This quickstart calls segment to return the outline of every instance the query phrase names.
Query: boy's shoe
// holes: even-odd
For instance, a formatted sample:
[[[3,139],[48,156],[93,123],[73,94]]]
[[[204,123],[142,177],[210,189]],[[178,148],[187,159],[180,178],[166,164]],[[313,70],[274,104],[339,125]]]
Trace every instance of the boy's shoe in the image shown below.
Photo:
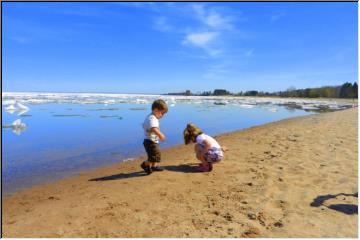
[[[154,171],[164,171],[164,169],[157,166],[153,167],[151,167],[151,170]]]
[[[148,175],[152,173],[150,166],[146,166],[144,161],[141,165],[141,167]]]

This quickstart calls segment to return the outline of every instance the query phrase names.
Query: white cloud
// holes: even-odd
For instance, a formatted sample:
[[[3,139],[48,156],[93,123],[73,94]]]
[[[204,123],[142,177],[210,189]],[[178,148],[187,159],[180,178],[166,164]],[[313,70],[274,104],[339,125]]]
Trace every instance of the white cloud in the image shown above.
[[[287,14],[284,13],[286,12],[282,12],[275,14],[271,16],[270,21],[273,22],[277,21],[278,20]]]
[[[172,30],[174,28],[168,23],[168,19],[165,17],[158,17],[154,19],[154,28],[160,31],[162,31],[167,32]]]
[[[249,57],[253,55],[254,49],[251,49],[245,52],[245,56]]]
[[[190,45],[196,47],[202,48],[209,56],[215,57],[220,55],[223,51],[216,43],[216,39],[220,36],[218,32],[202,32],[200,33],[191,33],[185,36],[185,38],[182,42],[183,45]]]
[[[18,43],[24,44],[22,43],[28,43],[29,41],[29,39],[24,37],[12,36],[10,36],[9,39],[10,39]]]
[[[226,75],[230,73],[230,72],[224,64],[220,64],[218,65],[214,65],[209,68],[206,72],[206,73],[201,76],[205,79],[212,80],[218,80],[223,79]]]
[[[155,11],[159,11],[158,3],[156,2],[143,2],[139,1],[141,2],[110,2],[115,5],[122,6],[138,8],[142,8],[148,10]]]
[[[224,53],[228,47],[227,45],[228,35],[233,34],[239,35],[238,30],[233,26],[234,16],[229,13],[229,9],[224,7],[220,8],[210,4],[197,3],[191,4],[182,5],[182,8],[177,7],[180,5],[167,5],[167,9],[172,12],[161,11],[163,16],[154,17],[153,28],[159,31],[172,33],[181,36],[181,44],[188,47],[199,48],[203,50],[207,57],[218,57]],[[186,19],[180,25],[179,22],[180,16],[185,16]],[[228,15],[223,14],[226,10]],[[174,20],[171,25],[170,20]]]
[[[205,47],[207,46],[218,37],[219,34],[216,32],[203,32],[201,33],[191,33],[186,36],[183,42],[183,44],[191,44],[195,46],[201,47]]]
[[[217,29],[225,29],[229,30],[233,29],[233,27],[231,23],[231,19],[222,15],[214,9],[210,9],[207,11],[202,4],[194,4],[193,7],[193,11],[194,9],[197,18],[204,24],[209,27]]]

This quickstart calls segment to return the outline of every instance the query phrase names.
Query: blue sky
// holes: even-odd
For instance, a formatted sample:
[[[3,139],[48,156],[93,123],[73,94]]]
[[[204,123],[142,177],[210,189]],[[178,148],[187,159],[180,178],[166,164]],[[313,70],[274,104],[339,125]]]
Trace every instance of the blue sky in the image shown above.
[[[357,42],[358,28],[357,3],[352,2],[344,3],[259,2],[189,3],[185,2],[175,3],[95,2],[80,3],[2,2],[2,41],[3,45],[2,80],[3,91],[99,92],[140,93],[163,93],[183,91],[190,88],[193,92],[214,90],[220,88],[235,92],[251,90],[270,91],[284,90],[290,87],[300,88],[325,86],[357,81],[358,71]]]

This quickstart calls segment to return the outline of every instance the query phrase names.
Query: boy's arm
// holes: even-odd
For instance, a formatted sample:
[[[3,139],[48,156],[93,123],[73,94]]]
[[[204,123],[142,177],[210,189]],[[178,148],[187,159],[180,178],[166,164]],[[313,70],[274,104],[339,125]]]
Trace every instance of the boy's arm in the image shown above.
[[[159,128],[155,127],[151,128],[150,131],[154,133],[159,137],[160,141],[165,141],[166,138],[164,134],[161,133]]]

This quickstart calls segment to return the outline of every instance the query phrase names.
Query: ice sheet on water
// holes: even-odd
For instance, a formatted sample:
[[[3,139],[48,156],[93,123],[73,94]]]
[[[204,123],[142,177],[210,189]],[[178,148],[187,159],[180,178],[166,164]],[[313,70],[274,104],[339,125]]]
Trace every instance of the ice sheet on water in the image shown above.
[[[129,108],[129,110],[141,111],[142,110],[148,110],[148,108],[142,107],[138,107],[134,108]]]
[[[164,100],[172,107],[179,103],[188,104],[216,105],[215,103],[225,103],[226,105],[237,106],[241,108],[250,108],[265,105],[293,107],[298,109],[311,108],[316,108],[321,109],[326,108],[334,110],[352,107],[352,103],[339,99],[334,100],[324,99],[321,100],[317,99],[287,98],[265,97],[211,96],[184,96],[162,95],[130,94],[116,94],[94,93],[19,93],[3,92],[3,105],[10,107],[7,111],[13,111],[12,106],[16,109],[25,108],[17,105],[15,103],[19,102],[26,107],[26,104],[57,103],[93,104],[102,104],[106,105],[111,104],[119,104],[123,103],[136,104],[150,104],[155,100],[160,98]],[[214,106],[218,108],[222,106]]]
[[[116,111],[120,109],[118,108],[98,108],[94,109],[85,109],[88,111]]]
[[[88,115],[80,114],[54,114],[51,116],[56,117],[88,117]]]
[[[121,120],[123,118],[121,116],[117,115],[101,115],[100,118],[116,118]]]

